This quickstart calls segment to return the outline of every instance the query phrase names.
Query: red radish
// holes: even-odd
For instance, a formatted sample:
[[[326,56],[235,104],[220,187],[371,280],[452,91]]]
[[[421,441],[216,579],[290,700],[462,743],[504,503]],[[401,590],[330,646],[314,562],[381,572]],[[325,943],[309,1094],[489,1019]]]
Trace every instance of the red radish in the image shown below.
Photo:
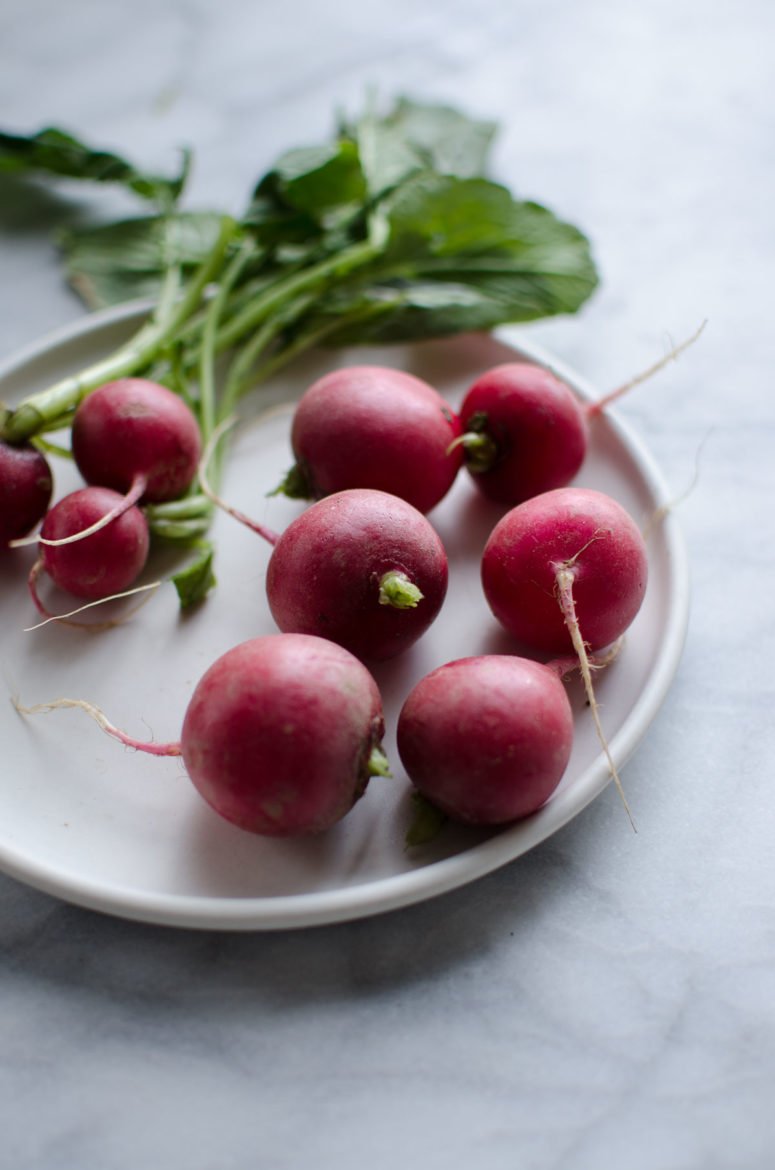
[[[372,774],[387,775],[387,762],[380,748],[384,727],[381,698],[373,677],[355,657],[327,640],[303,635],[282,634],[259,637],[239,644],[222,655],[202,676],[187,707],[179,743],[147,743],[133,738],[111,724],[99,710],[83,700],[66,699],[19,710],[25,714],[60,707],[80,707],[93,716],[107,733],[131,748],[159,756],[180,756],[196,789],[217,814],[242,829],[267,836],[292,836],[322,832],[340,820],[362,795]]]
[[[141,378],[124,378],[103,385],[83,399],[74,416],[72,427],[72,450],[78,468],[87,483],[103,486],[125,494],[142,480],[141,499],[150,502],[161,502],[177,498],[188,488],[194,479],[201,454],[201,436],[195,416],[183,400],[163,385]]]
[[[277,540],[267,570],[266,590],[271,612],[281,630],[313,634],[331,639],[363,658],[377,660],[389,659],[405,650],[422,635],[438,615],[445,598],[448,580],[447,558],[441,540],[426,518],[408,503],[384,492],[355,489],[334,494],[316,503],[295,519]]]
[[[332,494],[307,508],[281,535],[245,515],[221,499],[208,484],[206,467],[210,452],[220,435],[217,428],[199,469],[201,490],[217,505],[274,546],[267,569],[266,590],[271,613],[281,631],[324,636],[367,660],[383,660],[396,656],[417,641],[439,614],[448,586],[448,562],[443,544],[427,518],[409,503],[389,493],[370,489],[352,489]]]
[[[33,568],[30,578],[30,589],[37,608],[46,617],[50,616],[40,602],[36,590],[36,581],[41,570],[45,570],[59,588],[79,598],[94,600],[110,597],[127,589],[137,578],[145,565],[149,550],[148,526],[143,515],[137,507],[131,507],[118,516],[107,526],[78,541],[52,545],[41,543],[39,560]],[[65,541],[68,536],[91,527],[104,516],[114,511],[123,497],[108,488],[88,487],[70,493],[52,507],[45,517],[40,536],[51,541]]]
[[[315,381],[298,401],[292,425],[291,440],[296,463],[280,490],[300,498],[318,498],[349,488],[370,488],[385,491],[404,499],[425,514],[447,494],[461,466],[463,455],[455,441],[461,433],[460,420],[443,398],[425,381],[397,369],[373,366],[356,366],[336,370]]]
[[[469,388],[459,412],[463,431],[460,442],[464,449],[466,465],[477,487],[487,497],[501,503],[516,505],[535,495],[569,484],[581,467],[587,451],[590,422],[618,398],[659,371],[694,342],[702,331],[703,325],[692,337],[675,347],[662,359],[630,381],[593,403],[582,403],[565,383],[547,369],[529,362],[510,362],[499,365],[482,374]]]
[[[78,469],[88,484],[109,488],[121,494],[112,510],[86,529],[73,532],[59,543],[73,543],[105,527],[140,500],[155,503],[176,499],[186,491],[195,477],[202,450],[200,430],[193,412],[180,397],[161,384],[144,379],[128,377],[104,384],[82,400],[74,415],[71,432],[72,451]]]
[[[578,651],[576,632],[591,650],[607,646],[620,637],[635,618],[644,597],[648,573],[645,543],[635,522],[618,502],[602,492],[580,488],[562,488],[534,497],[508,512],[493,529],[483,552],[481,569],[484,592],[493,614],[505,628],[531,650],[553,654]]]
[[[545,665],[524,658],[502,655],[486,655],[449,662],[422,678],[403,703],[397,727],[397,747],[412,785],[432,804],[454,820],[479,825],[500,825],[528,816],[543,805],[563,778],[571,752],[574,731],[573,714],[561,677],[568,669],[568,660]]]
[[[463,401],[460,413],[464,434],[465,461],[476,485],[487,497],[502,503],[517,504],[535,495],[568,484],[578,471],[587,451],[588,413],[568,387],[547,370],[534,364],[513,362],[497,366],[479,377],[470,388]]]
[[[37,525],[45,514],[50,502],[53,486],[51,470],[45,457],[31,444],[11,445],[0,441],[0,548],[23,537]]]

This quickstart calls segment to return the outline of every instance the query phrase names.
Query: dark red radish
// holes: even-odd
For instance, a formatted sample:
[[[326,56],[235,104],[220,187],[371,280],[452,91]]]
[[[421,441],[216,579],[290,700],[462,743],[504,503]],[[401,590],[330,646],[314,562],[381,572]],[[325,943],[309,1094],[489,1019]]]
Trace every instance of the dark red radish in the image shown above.
[[[118,515],[110,524],[75,542],[67,542],[66,537],[90,527],[115,509],[122,496],[108,488],[88,487],[74,491],[57,502],[46,515],[41,530],[41,537],[53,541],[66,541],[55,545],[41,543],[39,560],[31,573],[30,587],[37,608],[46,616],[50,616],[40,603],[35,586],[39,571],[44,570],[59,588],[79,598],[90,600],[103,599],[125,591],[134,583],[145,565],[149,550],[149,535],[147,523],[141,511],[134,506]]]
[[[139,741],[113,725],[98,708],[80,699],[64,699],[19,710],[24,714],[61,707],[81,707],[99,722],[102,729],[128,747],[159,756],[182,756],[186,771],[202,798],[224,819],[246,831],[278,838],[323,832],[343,818],[362,795],[372,774],[387,775],[387,761],[381,749],[384,724],[381,698],[372,675],[351,653],[324,639],[289,633],[254,638],[230,649],[214,662],[197,683],[185,714],[179,741],[160,743]]]
[[[338,369],[317,380],[307,389],[296,407],[292,424],[291,441],[296,463],[280,489],[299,498],[316,499],[350,488],[373,488],[399,496],[425,514],[447,494],[462,464],[463,454],[454,441],[462,434],[459,419],[446,401],[428,383],[408,373],[392,368],[373,366],[355,366]]]
[[[384,660],[403,652],[426,631],[439,613],[446,594],[448,579],[447,557],[440,538],[427,519],[409,503],[387,493],[368,489],[353,489],[328,496],[307,508],[277,539],[267,569],[266,591],[272,615],[282,631],[313,634],[331,639],[364,659]]]
[[[0,548],[27,535],[41,521],[49,506],[53,488],[53,480],[50,467],[44,455],[31,444],[12,445],[0,441]]]
[[[567,768],[574,736],[573,713],[560,676],[567,670],[568,662],[545,665],[517,656],[485,655],[450,662],[425,675],[409,694],[401,709],[397,729],[397,749],[413,786],[438,809],[456,821],[478,825],[501,825],[526,817],[541,807],[554,792]]]
[[[635,522],[618,502],[604,493],[590,489],[568,487],[541,494],[510,510],[495,526],[485,546],[481,567],[483,589],[489,605],[497,620],[524,645],[534,651],[551,654],[578,653],[577,633],[592,650],[610,645],[622,635],[637,615],[645,594],[648,572],[645,542]]]
[[[542,366],[524,361],[503,363],[483,373],[470,387],[464,398],[459,412],[463,431],[460,442],[464,449],[466,466],[479,490],[491,500],[514,506],[534,496],[569,484],[580,470],[588,449],[590,423],[615,401],[673,361],[700,336],[704,323],[697,332],[643,372],[595,402],[582,402],[566,383]]]
[[[142,500],[155,503],[175,499],[185,492],[195,477],[202,447],[199,427],[193,412],[179,396],[161,384],[144,379],[127,377],[105,384],[85,397],[76,411],[72,426],[72,450],[78,468],[87,483],[108,487],[122,493],[128,492],[139,480],[143,480]]]

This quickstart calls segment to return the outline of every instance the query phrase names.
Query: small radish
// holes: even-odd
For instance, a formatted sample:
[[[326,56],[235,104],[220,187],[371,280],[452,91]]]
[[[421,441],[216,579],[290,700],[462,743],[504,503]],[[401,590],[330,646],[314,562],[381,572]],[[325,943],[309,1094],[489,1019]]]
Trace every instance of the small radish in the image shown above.
[[[578,631],[587,647],[598,649],[616,641],[632,623],[643,601],[648,573],[645,542],[635,522],[618,502],[602,492],[581,488],[561,488],[534,497],[508,512],[495,526],[484,549],[481,567],[483,590],[493,614],[504,627],[530,650],[552,654],[578,652]]]
[[[484,655],[450,662],[425,675],[409,694],[401,709],[397,729],[397,749],[410,780],[418,791],[438,809],[454,820],[477,825],[500,825],[528,816],[543,805],[561,781],[570,757],[574,732],[573,712],[561,679],[569,667],[568,659],[545,665],[523,658],[504,655]]]
[[[74,415],[71,431],[72,453],[79,471],[88,484],[108,488],[120,494],[111,510],[85,529],[73,531],[59,543],[74,543],[106,526],[139,501],[157,503],[175,499],[182,495],[194,480],[201,455],[202,444],[199,427],[193,412],[180,397],[161,384],[144,379],[128,377],[104,384],[82,400]],[[42,534],[43,543],[54,539]]]
[[[464,434],[461,443],[465,450],[465,462],[475,484],[484,495],[501,503],[516,504],[545,491],[565,485],[577,474],[587,452],[588,413],[569,388],[546,369],[523,361],[498,365],[479,377],[469,389],[462,403],[460,416]]]
[[[0,441],[0,548],[25,536],[38,524],[45,514],[50,502],[53,486],[52,474],[47,459],[31,444],[11,445]]]
[[[45,571],[59,588],[79,598],[96,600],[110,597],[127,589],[137,578],[145,565],[149,550],[149,534],[146,519],[135,505],[115,516],[110,524],[75,542],[67,542],[66,537],[92,527],[104,516],[115,511],[122,497],[111,489],[96,487],[86,487],[70,493],[53,506],[45,516],[40,536],[57,544],[40,543],[40,556],[30,573],[30,591],[37,608],[44,616],[49,617],[37,594],[36,582],[41,571]]]
[[[72,426],[72,451],[78,468],[87,483],[106,487],[125,493],[142,483],[141,499],[156,503],[178,498],[193,483],[201,453],[200,430],[193,412],[180,397],[161,384],[138,378],[123,378],[103,385],[83,399],[75,413]]]
[[[296,407],[290,437],[296,462],[279,490],[298,498],[315,499],[349,488],[370,488],[385,491],[403,498],[425,514],[447,494],[461,466],[463,455],[455,441],[462,434],[458,417],[437,391],[421,379],[397,369],[373,366],[357,366],[338,369],[320,378],[307,389]]]
[[[547,369],[529,362],[509,362],[494,367],[477,378],[464,397],[459,413],[463,430],[459,443],[464,449],[466,466],[479,490],[491,500],[515,506],[535,495],[569,484],[582,466],[588,447],[590,423],[604,412],[610,404],[661,369],[697,339],[704,326],[689,339],[671,350],[668,355],[636,377],[594,403],[582,403],[567,385]]]
[[[261,835],[287,837],[321,832],[341,820],[363,793],[372,775],[387,775],[387,761],[381,749],[384,726],[381,698],[375,681],[364,666],[347,651],[323,639],[301,635],[281,634],[254,638],[232,648],[214,662],[196,685],[183,720],[180,742],[156,743],[136,740],[111,724],[99,709],[80,699],[64,699],[19,710],[26,714],[63,707],[80,707],[94,717],[106,732],[130,748],[160,756],[181,756],[189,777],[201,796],[220,816],[244,830]]]

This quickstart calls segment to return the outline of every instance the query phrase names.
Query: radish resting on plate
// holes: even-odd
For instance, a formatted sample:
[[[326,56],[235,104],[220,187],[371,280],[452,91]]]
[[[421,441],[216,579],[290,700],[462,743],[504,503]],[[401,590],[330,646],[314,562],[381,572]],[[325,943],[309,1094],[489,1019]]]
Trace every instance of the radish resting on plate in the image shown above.
[[[342,819],[365,790],[371,775],[387,775],[387,761],[381,749],[384,724],[381,698],[376,683],[366,668],[349,652],[327,640],[304,635],[276,634],[247,640],[222,654],[201,677],[186,708],[180,740],[164,743],[140,741],[114,726],[100,710],[84,699],[63,699],[18,710],[25,714],[68,707],[81,708],[94,717],[106,733],[128,747],[157,756],[181,756],[192,784],[217,814],[243,830],[266,836],[296,836],[321,832]]]

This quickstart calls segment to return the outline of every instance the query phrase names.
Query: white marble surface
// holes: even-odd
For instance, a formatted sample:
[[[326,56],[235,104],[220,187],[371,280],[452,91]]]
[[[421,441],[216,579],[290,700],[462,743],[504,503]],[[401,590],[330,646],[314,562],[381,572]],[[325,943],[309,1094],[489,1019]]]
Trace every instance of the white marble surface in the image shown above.
[[[284,147],[314,141],[329,128],[335,105],[359,103],[365,86],[454,101],[503,123],[496,163],[503,178],[585,226],[595,242],[604,287],[580,317],[535,326],[528,331],[603,388],[619,383],[707,317],[705,336],[685,359],[623,405],[679,493],[700,473],[680,511],[693,565],[693,609],[686,654],[668,701],[624,775],[640,832],[631,834],[612,789],[552,841],[492,876],[430,903],[367,921],[284,934],[234,936],[147,927],[80,910],[0,876],[0,1165],[18,1170],[127,1170],[140,1166],[210,1170],[293,1167],[566,1170],[765,1170],[775,1164],[775,836],[772,597],[775,412],[771,315],[775,15],[767,0],[527,2],[523,0],[394,0],[389,6],[208,0],[5,0],[0,11],[0,125],[30,131],[51,120],[165,170],[184,141],[198,154],[189,202],[239,208],[255,175]],[[0,353],[4,355],[83,311],[64,286],[46,233],[56,209],[44,193],[22,200],[0,187]]]

